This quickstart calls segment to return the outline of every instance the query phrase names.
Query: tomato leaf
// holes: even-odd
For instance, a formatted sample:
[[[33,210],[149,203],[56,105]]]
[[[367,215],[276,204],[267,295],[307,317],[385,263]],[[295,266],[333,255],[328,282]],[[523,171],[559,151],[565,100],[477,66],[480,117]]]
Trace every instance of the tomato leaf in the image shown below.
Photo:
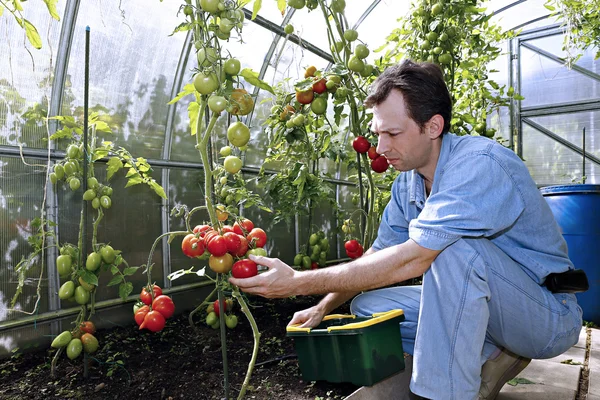
[[[19,0],[13,0],[13,3],[15,7],[15,10],[19,11],[23,11],[23,6],[22,8],[21,1]]]
[[[129,276],[135,274],[136,272],[140,267],[128,267],[124,269],[122,273],[123,273],[124,276]]]
[[[188,114],[190,119],[190,123],[191,134],[192,136],[196,135],[198,120],[198,113],[200,105],[196,102],[190,102],[188,106]]]
[[[24,27],[26,31],[26,35],[30,43],[37,49],[41,49],[42,45],[42,42],[39,34],[37,30],[34,25],[30,23],[27,19],[23,19]]]
[[[259,74],[251,69],[249,68],[245,68],[238,74],[241,76],[249,83],[253,85],[269,92],[275,94],[273,88],[267,83],[263,81],[258,78]]]
[[[52,135],[51,135],[49,139],[52,140],[56,140],[66,138],[71,138],[73,137],[73,133],[72,129],[66,127],[62,129],[57,131]]]
[[[122,168],[123,168],[123,164],[119,157],[111,157],[107,163],[107,180],[110,180],[112,176]]]
[[[4,8],[3,9],[2,5],[0,5],[0,16],[2,16]],[[15,306],[10,306],[13,307]]]
[[[183,22],[175,28],[173,32],[167,36],[172,36],[176,33],[185,31],[189,31],[194,26],[188,22]]]
[[[166,199],[167,198],[164,190],[161,185],[159,185],[153,178],[148,184],[155,192],[158,195],[162,198]]]
[[[126,177],[127,178],[129,178],[133,176],[138,175],[139,177],[139,174],[135,168],[131,167],[128,171]]]
[[[95,274],[90,271],[83,269],[79,269],[78,273],[83,280],[87,283],[93,285],[98,285],[98,278]]]
[[[92,161],[98,160],[103,158],[107,156],[109,153],[109,151],[107,149],[103,148],[96,148],[93,154]]]
[[[277,6],[283,17],[283,15],[284,15],[287,4],[286,5],[286,0],[277,0]]]
[[[261,8],[262,4],[262,0],[255,0],[253,6],[253,10],[251,20],[254,20],[256,17]]]
[[[60,17],[57,11],[57,4],[58,0],[43,0],[47,7],[50,15],[51,15],[51,17],[58,21],[60,21]]]
[[[119,287],[119,296],[124,300],[125,300],[133,290],[133,284],[130,282],[124,282],[126,283],[122,283]]]
[[[184,97],[195,92],[195,88],[193,84],[189,83],[184,86],[183,91],[179,92],[176,97],[171,100],[166,104],[174,104],[180,100]]]
[[[123,280],[123,276],[119,274],[118,275],[114,275],[111,280],[107,283],[107,286],[114,286],[122,282]]]
[[[112,131],[111,129],[107,123],[103,121],[97,121],[95,122],[96,130],[98,131],[108,133],[112,133]]]
[[[143,179],[137,173],[137,175],[130,178],[125,186],[125,188],[139,184],[143,182]]]

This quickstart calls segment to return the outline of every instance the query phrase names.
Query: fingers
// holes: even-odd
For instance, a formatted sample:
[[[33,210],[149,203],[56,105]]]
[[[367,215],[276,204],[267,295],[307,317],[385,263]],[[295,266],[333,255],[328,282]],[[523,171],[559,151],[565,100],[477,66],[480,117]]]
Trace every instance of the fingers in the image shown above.
[[[267,267],[270,269],[275,266],[277,261],[280,261],[276,258],[272,258],[261,256],[253,255],[249,255],[249,258],[256,263]]]

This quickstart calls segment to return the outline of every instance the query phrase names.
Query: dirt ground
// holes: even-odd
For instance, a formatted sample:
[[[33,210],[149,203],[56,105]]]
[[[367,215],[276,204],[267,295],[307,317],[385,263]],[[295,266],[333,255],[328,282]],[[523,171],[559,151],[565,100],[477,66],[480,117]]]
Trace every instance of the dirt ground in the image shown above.
[[[12,358],[0,360],[0,399],[141,399],[225,399],[219,331],[214,330],[203,323],[205,314],[194,316],[198,333],[188,323],[189,312],[168,320],[165,329],[158,333],[139,331],[132,318],[130,325],[108,330],[100,330],[95,334],[100,343],[100,350],[90,357],[89,377],[84,380],[82,356],[72,362],[63,353],[58,361],[56,378],[51,378],[50,365],[56,350],[48,349],[22,354],[16,351]],[[285,336],[285,326],[295,312],[314,304],[318,298],[305,297],[295,299],[273,300],[251,299],[255,319],[262,334],[257,364],[250,382],[251,387],[246,394],[245,399],[313,400],[342,399],[358,388],[348,383],[307,382],[302,380],[292,339]],[[241,323],[233,330],[227,330],[227,342],[230,389],[230,398],[236,398],[245,376],[253,345],[251,327],[238,308],[236,312]]]

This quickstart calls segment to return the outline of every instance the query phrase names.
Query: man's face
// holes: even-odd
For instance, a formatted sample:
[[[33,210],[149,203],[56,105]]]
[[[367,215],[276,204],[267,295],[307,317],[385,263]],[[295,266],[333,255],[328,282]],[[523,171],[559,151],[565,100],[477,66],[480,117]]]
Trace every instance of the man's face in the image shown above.
[[[377,152],[385,156],[389,163],[398,171],[408,171],[422,168],[432,162],[432,140],[425,132],[428,128],[428,122],[422,130],[417,123],[408,116],[404,98],[399,90],[393,89],[385,101],[373,107],[373,117],[370,131],[378,135],[378,141]]]

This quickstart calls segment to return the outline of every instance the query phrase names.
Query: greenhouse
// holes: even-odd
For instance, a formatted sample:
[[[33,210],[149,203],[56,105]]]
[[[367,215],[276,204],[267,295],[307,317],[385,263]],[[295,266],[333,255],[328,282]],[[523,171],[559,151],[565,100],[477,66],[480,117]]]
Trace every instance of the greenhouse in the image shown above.
[[[0,0],[0,398],[181,399],[600,399],[600,269],[600,0],[206,0],[154,1]]]

